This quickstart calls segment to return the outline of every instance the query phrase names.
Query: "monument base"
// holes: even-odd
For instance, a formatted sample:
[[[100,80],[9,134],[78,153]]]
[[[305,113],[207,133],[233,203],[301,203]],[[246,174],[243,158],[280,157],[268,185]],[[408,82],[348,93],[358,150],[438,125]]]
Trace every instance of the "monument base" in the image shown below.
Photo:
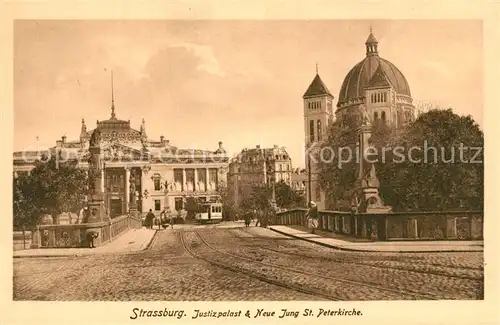
[[[359,204],[358,212],[363,213],[388,213],[392,212],[392,207],[385,205],[379,195],[378,188],[371,187],[366,187],[362,188],[358,188],[355,192],[356,197],[357,195],[357,200]]]
[[[92,223],[105,222],[110,221],[110,219],[106,212],[105,206],[103,200],[93,200],[88,203],[88,204],[90,212],[90,215],[87,221],[87,223]]]

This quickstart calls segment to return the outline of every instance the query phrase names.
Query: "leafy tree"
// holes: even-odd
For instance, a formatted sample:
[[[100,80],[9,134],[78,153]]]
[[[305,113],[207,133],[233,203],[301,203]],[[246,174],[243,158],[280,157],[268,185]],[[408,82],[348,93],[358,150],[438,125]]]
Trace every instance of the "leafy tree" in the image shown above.
[[[240,206],[243,211],[247,212],[256,210],[262,212],[268,212],[271,208],[270,198],[271,196],[271,191],[269,188],[261,187],[253,187],[249,195],[242,201]]]
[[[312,162],[318,161],[318,176],[320,185],[326,192],[333,201],[333,206],[339,208],[343,202],[350,200],[350,195],[357,177],[357,145],[358,139],[357,130],[361,124],[359,115],[351,115],[347,114],[333,122],[328,129],[328,136],[325,142],[318,147],[318,152],[311,157]]]
[[[399,130],[392,129],[380,120],[375,121],[372,125],[369,142],[376,154],[372,157],[380,183],[380,194],[385,203],[393,207],[394,211],[413,211],[447,210],[459,208],[470,209],[482,209],[483,205],[484,172],[483,159],[484,136],[479,127],[470,116],[459,116],[450,109],[446,110],[431,109],[418,117],[414,122]],[[333,123],[329,130],[329,137],[321,148],[334,148],[336,157],[331,158],[323,153],[323,159],[320,163],[319,178],[323,189],[338,202],[343,199],[348,199],[356,185],[358,163],[355,158],[339,167],[338,147],[353,148],[352,144],[357,142],[357,133],[359,121],[356,117],[340,119]],[[347,159],[347,154],[341,158]]]
[[[304,206],[305,202],[305,198],[297,193],[287,184],[283,181],[279,181],[275,186],[275,192],[276,202],[279,207],[288,208],[296,207],[300,207]]]
[[[75,162],[67,162],[61,163],[53,155],[49,160],[45,157],[35,163],[35,167],[31,172],[29,176],[22,176],[13,182],[14,200],[14,227],[21,227],[23,226],[32,227],[39,223],[39,220],[42,214],[47,213],[51,215],[55,218],[64,212],[77,212],[81,207],[82,200],[87,193],[88,181],[87,172],[77,167]]]
[[[222,211],[223,219],[228,220],[235,217],[236,212],[236,208],[233,201],[231,199],[229,194],[229,190],[227,185],[225,181],[220,181],[217,188],[217,194],[221,197],[222,205],[223,203]]]

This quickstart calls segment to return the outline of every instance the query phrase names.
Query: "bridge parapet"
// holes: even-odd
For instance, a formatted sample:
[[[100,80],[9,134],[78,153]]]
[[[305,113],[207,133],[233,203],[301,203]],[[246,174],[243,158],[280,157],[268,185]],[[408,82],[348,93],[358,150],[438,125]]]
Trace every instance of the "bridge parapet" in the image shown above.
[[[118,236],[131,229],[139,229],[143,226],[140,218],[127,215],[118,217],[114,218],[107,222],[102,222],[82,224],[56,224],[38,225],[32,233],[31,248],[61,248],[84,247],[88,245],[87,240],[87,231],[95,231],[101,235],[94,240],[94,245],[100,245],[112,241]]]
[[[344,235],[348,235],[354,237],[375,240],[483,240],[483,223],[484,215],[483,211],[441,211],[419,212],[373,213],[362,213],[356,214],[338,211],[319,211],[319,224],[318,229]],[[275,225],[307,226],[307,221],[305,217],[306,209],[294,209],[277,213],[274,221]]]

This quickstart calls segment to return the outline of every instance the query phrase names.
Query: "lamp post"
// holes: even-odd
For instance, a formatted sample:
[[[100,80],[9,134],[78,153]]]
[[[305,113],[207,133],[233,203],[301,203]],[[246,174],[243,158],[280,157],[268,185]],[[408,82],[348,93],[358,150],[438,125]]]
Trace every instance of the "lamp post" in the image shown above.
[[[275,182],[275,173],[274,169],[271,164],[271,161],[268,159],[266,159],[266,169],[269,181],[266,186],[266,187],[268,191],[270,187],[271,189],[271,200],[270,198],[271,210],[273,217],[276,210],[276,203]],[[261,223],[261,226],[267,227],[268,221],[268,214],[266,211],[266,216],[263,226]],[[270,181],[271,184],[269,184]]]
[[[308,202],[311,202],[312,200],[312,191],[311,193],[312,187],[312,182],[311,167],[311,163],[310,154],[309,150],[307,150],[311,145],[311,143],[308,143],[306,148],[307,160],[307,165],[308,183]]]

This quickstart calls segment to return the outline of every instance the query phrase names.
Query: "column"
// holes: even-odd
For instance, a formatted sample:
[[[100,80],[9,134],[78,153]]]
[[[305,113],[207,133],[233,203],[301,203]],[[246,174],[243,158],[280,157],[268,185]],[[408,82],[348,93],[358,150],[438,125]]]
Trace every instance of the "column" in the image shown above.
[[[418,220],[416,219],[414,219],[412,220],[413,224],[413,234],[414,238],[418,238],[419,237],[418,234]]]
[[[131,167],[127,166],[125,168],[125,213],[127,213],[129,212],[130,190],[130,168]]]
[[[182,172],[183,173],[182,176],[183,176],[182,183],[182,191],[186,191],[187,189],[187,184],[186,171],[183,167]]]
[[[103,168],[101,172],[101,193],[104,193],[105,191],[105,168]]]
[[[143,170],[140,170],[140,172],[141,178],[140,176],[141,182],[141,203],[141,213],[145,211],[145,200],[143,195],[146,189],[145,183],[146,185],[145,178],[145,174]]]
[[[206,173],[206,177],[205,186],[207,192],[209,189],[209,169],[207,168],[205,169]]]
[[[198,180],[198,169],[195,168],[194,171],[194,183],[193,187],[194,191],[200,190],[197,188]]]

